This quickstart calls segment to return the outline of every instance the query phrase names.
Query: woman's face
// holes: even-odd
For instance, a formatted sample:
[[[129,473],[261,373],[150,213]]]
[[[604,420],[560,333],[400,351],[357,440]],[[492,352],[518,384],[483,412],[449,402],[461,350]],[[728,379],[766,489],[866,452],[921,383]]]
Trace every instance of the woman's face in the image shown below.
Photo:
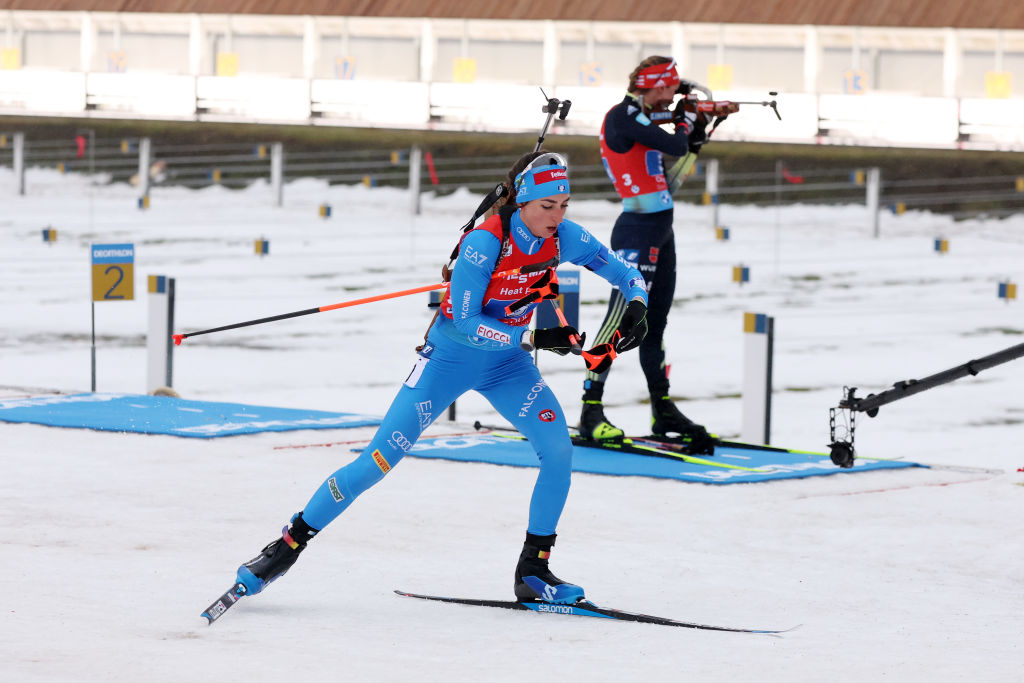
[[[667,108],[671,107],[676,91],[676,85],[669,85],[648,90],[643,96],[644,103],[647,107],[652,109],[659,108]]]
[[[526,226],[535,237],[546,238],[553,236],[563,219],[567,209],[570,197],[567,192],[529,201],[520,207],[520,216]]]

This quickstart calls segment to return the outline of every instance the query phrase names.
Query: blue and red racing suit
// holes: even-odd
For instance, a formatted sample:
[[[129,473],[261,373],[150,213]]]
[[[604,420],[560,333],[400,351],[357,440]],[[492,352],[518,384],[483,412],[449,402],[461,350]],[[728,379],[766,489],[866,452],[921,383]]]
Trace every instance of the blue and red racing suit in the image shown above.
[[[525,276],[505,272],[552,256],[552,266],[566,261],[588,268],[633,297],[647,298],[642,275],[615,255],[578,224],[565,219],[553,238],[535,238],[511,207],[468,233],[461,243],[449,290],[412,370],[388,410],[373,439],[357,458],[329,476],[313,495],[303,510],[303,520],[320,530],[342,513],[359,495],[383,478],[413,447],[420,434],[460,395],[472,389],[482,394],[502,416],[526,436],[537,453],[541,465],[529,508],[528,532],[539,535],[554,534],[570,485],[572,446],[563,409],[533,363],[531,354],[519,347],[537,302],[506,315],[505,307],[523,297],[529,284],[542,273]],[[501,220],[507,220],[509,240],[503,248]]]
[[[663,336],[674,295],[676,276],[676,257],[673,226],[673,201],[665,177],[663,154],[682,157],[689,153],[689,125],[680,125],[673,135],[654,124],[643,110],[641,99],[630,93],[607,113],[602,126],[600,141],[601,156],[606,170],[623,202],[623,210],[614,225],[610,241],[611,248],[641,272],[649,286],[648,332],[639,348],[639,359],[649,387],[667,388]],[[629,298],[621,291],[613,291],[605,318],[594,340],[598,344],[608,341],[621,322]],[[608,372],[598,375],[588,371],[585,389],[591,380],[605,381]]]

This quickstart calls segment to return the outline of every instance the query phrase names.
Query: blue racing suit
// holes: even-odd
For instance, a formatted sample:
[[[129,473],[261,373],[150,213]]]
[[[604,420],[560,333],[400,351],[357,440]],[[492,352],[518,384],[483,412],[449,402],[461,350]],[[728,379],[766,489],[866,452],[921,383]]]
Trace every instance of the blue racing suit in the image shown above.
[[[484,293],[494,292],[495,266],[511,248],[524,255],[552,252],[545,240],[556,240],[558,262],[570,262],[590,269],[631,297],[648,298],[642,275],[576,223],[564,219],[553,238],[538,238],[528,232],[517,211],[508,215],[508,249],[493,232],[478,228],[469,232],[462,241],[450,285],[451,318],[440,314],[431,328],[413,368],[387,412],[373,439],[357,458],[332,474],[315,492],[303,510],[303,520],[315,529],[323,529],[349,506],[355,498],[383,478],[412,447],[422,432],[460,395],[470,390],[478,391],[529,440],[541,464],[529,507],[528,532],[541,536],[554,535],[570,486],[572,446],[564,413],[556,397],[541,376],[530,355],[519,346],[536,303],[515,311],[514,324],[504,323],[506,302]]]

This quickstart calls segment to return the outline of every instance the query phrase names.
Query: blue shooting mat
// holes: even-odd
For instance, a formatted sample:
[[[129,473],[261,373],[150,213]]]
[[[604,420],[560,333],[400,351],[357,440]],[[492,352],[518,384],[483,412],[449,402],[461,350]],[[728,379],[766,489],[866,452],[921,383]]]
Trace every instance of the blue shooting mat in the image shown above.
[[[331,429],[378,425],[381,419],[363,415],[216,402],[188,400],[173,397],[124,394],[90,393],[84,394],[50,396],[0,401],[0,421],[123,432],[205,438],[271,431],[284,431],[306,429]]]
[[[603,449],[573,446],[573,471],[617,476],[642,476],[712,484],[746,483],[922,466],[908,461],[857,459],[854,467],[845,469],[835,466],[827,454],[718,446],[713,456],[697,456],[710,461],[760,470],[755,472],[686,462],[676,459],[619,452]],[[487,435],[425,439],[417,442],[409,452],[409,456],[538,468],[538,458],[529,443],[524,440]]]

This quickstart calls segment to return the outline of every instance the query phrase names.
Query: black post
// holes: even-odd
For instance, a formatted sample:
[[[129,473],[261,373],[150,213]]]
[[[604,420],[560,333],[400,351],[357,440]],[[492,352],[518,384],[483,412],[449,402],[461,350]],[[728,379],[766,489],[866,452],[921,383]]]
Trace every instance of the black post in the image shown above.
[[[167,278],[167,329],[169,333],[166,336],[166,343],[167,347],[166,356],[166,371],[165,386],[169,387],[173,387],[173,353],[174,345],[171,333],[174,329],[175,286],[175,278]]]
[[[770,444],[771,423],[772,393],[773,382],[772,378],[773,364],[774,317],[766,317],[767,353],[766,369],[765,410],[764,439],[763,442],[766,445]]]
[[[96,389],[96,357],[95,334],[95,300],[91,304],[91,368],[91,392],[95,393]]]

